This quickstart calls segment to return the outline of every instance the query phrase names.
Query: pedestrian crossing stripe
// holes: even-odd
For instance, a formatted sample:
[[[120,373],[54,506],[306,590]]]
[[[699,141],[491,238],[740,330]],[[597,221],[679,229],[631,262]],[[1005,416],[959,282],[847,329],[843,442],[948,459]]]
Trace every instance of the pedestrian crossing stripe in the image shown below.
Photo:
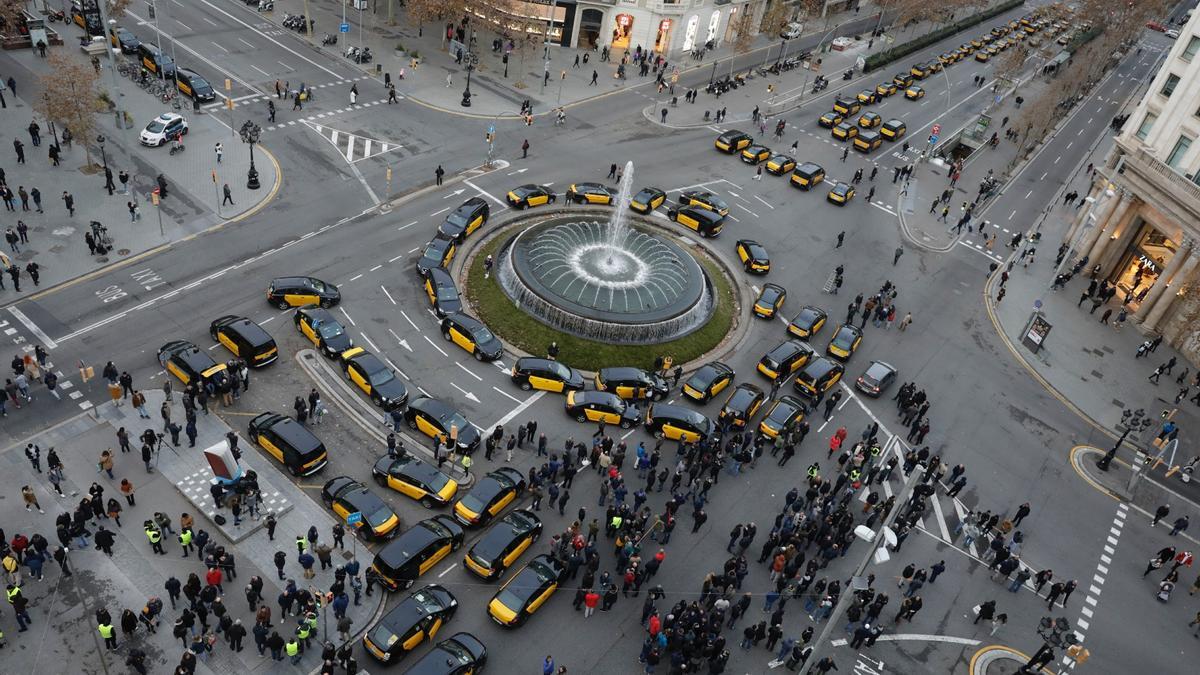
[[[361,136],[305,120],[302,122],[333,145],[340,155],[349,162],[353,163],[402,148],[402,144]]]

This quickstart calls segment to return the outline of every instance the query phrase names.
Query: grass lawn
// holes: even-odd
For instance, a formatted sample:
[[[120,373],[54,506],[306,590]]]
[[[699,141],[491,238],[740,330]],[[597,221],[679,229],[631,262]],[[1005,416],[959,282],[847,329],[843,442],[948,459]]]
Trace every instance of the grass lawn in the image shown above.
[[[718,345],[732,327],[735,302],[733,291],[726,276],[716,264],[705,256],[697,257],[712,281],[717,297],[716,307],[708,322],[701,328],[679,339],[654,345],[619,345],[587,340],[551,328],[518,309],[500,286],[495,275],[488,279],[483,277],[483,261],[507,240],[508,236],[498,236],[482,247],[475,256],[468,272],[466,294],[478,316],[492,331],[511,344],[533,355],[545,356],[548,345],[555,340],[560,348],[558,360],[575,368],[592,371],[611,366],[634,366],[651,370],[656,356],[671,355],[675,364],[683,364],[696,358]]]

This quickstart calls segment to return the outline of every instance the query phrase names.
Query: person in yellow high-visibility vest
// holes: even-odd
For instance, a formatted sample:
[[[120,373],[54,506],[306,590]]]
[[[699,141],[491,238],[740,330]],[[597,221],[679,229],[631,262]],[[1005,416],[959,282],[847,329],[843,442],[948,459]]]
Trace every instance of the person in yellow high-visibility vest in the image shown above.
[[[115,630],[111,623],[103,622],[98,624],[98,630],[104,641],[105,645],[108,650],[115,650],[117,647],[117,642]]]
[[[286,643],[285,648],[286,654],[291,660],[292,664],[297,664],[300,662],[302,655],[300,643],[297,638],[294,637]]]

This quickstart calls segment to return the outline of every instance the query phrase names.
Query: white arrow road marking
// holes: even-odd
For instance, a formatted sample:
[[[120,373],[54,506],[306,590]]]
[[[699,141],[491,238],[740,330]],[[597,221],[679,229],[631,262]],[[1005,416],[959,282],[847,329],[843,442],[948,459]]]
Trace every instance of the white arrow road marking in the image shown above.
[[[464,188],[460,188],[443,197],[445,199],[451,198],[459,195],[466,190]]]
[[[480,402],[478,398],[474,394],[463,389],[457,385],[451,382],[451,386],[452,386],[460,391],[467,399],[476,403]]]

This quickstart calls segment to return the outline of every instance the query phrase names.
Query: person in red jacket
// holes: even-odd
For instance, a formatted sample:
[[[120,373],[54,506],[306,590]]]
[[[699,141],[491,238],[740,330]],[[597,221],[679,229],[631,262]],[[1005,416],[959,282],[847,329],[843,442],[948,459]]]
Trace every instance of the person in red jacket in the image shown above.
[[[600,599],[600,595],[593,589],[586,594],[584,600],[585,610],[584,614],[585,618],[592,616],[595,611]]]
[[[661,628],[661,622],[657,613],[651,615],[648,625],[649,636],[653,638],[657,636]]]
[[[223,595],[223,589],[221,583],[223,580],[223,574],[219,568],[213,567],[207,571],[205,576],[207,585],[216,587],[219,593]]]

